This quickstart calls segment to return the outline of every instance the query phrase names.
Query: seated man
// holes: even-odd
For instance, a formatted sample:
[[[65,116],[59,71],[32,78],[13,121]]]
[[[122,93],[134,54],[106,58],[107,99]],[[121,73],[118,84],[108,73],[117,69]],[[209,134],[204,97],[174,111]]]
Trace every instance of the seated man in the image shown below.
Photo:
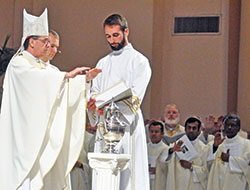
[[[162,137],[164,134],[164,124],[159,120],[153,120],[149,125],[149,133],[150,141],[147,146],[148,148],[148,152],[149,168],[150,186],[150,190],[154,190],[154,186],[156,170],[156,161],[161,153],[167,148],[168,148],[168,146],[162,142]],[[162,170],[166,169],[165,167],[163,168],[161,167]],[[163,179],[162,182],[166,180],[164,179]]]
[[[234,189],[245,190],[249,185],[249,180],[248,171],[250,159],[250,141],[239,136],[239,132],[241,127],[240,124],[240,118],[235,115],[227,115],[224,120],[224,131],[227,138],[218,148],[215,157],[212,167],[210,171],[208,183],[208,190],[236,190]]]

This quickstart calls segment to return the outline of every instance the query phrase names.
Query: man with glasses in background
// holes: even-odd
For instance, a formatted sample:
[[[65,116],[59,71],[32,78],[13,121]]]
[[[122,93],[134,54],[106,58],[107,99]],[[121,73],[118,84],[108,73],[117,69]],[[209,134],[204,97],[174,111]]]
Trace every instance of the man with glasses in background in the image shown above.
[[[45,63],[49,62],[49,61],[53,60],[54,56],[58,53],[62,53],[60,52],[62,51],[58,50],[59,46],[60,38],[59,34],[55,31],[54,30],[50,30],[49,32],[50,44],[50,48],[49,46],[48,51],[46,55],[41,57],[41,60]],[[55,66],[51,65],[49,66],[51,66],[57,69]]]

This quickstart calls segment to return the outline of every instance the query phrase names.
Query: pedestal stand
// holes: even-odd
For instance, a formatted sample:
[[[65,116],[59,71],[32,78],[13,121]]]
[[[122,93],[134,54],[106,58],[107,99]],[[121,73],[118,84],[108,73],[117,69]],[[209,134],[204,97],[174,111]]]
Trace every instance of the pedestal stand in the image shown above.
[[[96,171],[97,175],[95,176],[97,177],[96,182],[96,190],[101,190],[105,189],[112,190],[119,190],[120,180],[120,172],[128,167],[128,164],[130,159],[130,155],[124,154],[119,154],[99,153],[88,153],[89,163],[91,167],[92,168]]]

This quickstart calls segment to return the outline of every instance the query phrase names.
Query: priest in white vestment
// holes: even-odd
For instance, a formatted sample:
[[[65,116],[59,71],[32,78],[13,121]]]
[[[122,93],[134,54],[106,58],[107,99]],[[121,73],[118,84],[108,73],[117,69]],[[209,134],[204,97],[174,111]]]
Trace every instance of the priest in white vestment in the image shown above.
[[[150,141],[148,144],[148,152],[149,168],[150,186],[150,190],[155,190],[155,181],[156,167],[157,161],[157,160],[159,156],[164,150],[168,148],[168,146],[164,143],[162,141],[162,137],[164,134],[164,125],[162,121],[158,120],[153,120],[149,125],[149,133]],[[160,165],[162,166],[157,167],[162,170],[166,170],[167,169],[165,164]],[[166,182],[166,178],[161,178],[163,184],[165,180]]]
[[[210,171],[208,183],[208,190],[244,190],[249,188],[249,176],[248,171],[249,173],[250,153],[250,141],[239,136],[240,126],[240,118],[234,115],[229,115],[225,117],[224,124],[224,131],[227,137],[227,139],[218,147],[212,167]]]
[[[86,67],[77,68],[70,72],[66,73],[53,68],[49,64],[41,62],[40,58],[47,54],[50,43],[48,32],[47,8],[42,15],[38,17],[28,14],[24,9],[24,22],[22,46],[16,55],[12,59],[9,64],[5,76],[3,90],[3,98],[0,119],[0,150],[3,154],[0,157],[0,190],[36,190],[40,189],[53,190],[70,189],[69,174],[79,155],[82,146],[85,130],[85,126],[86,90],[86,79],[89,80],[95,77],[101,71],[95,69],[88,71]],[[81,74],[84,72],[87,72],[86,76]]]
[[[167,105],[166,106],[164,112],[162,116],[162,120],[165,122],[165,126],[163,139],[162,139],[165,144],[169,145],[172,143],[173,143],[180,138],[185,134],[185,130],[183,126],[179,123],[180,119],[180,114],[178,109],[176,105],[174,104],[169,104]]]
[[[186,133],[190,146],[188,147],[185,141],[181,138],[178,142],[174,144],[173,148],[170,149],[163,152],[160,157],[160,162],[165,163],[163,162],[168,162],[168,170],[165,190],[206,190],[207,184],[208,173],[207,164],[207,157],[209,152],[209,148],[202,142],[198,138],[200,132],[200,128],[201,122],[198,117],[193,116],[187,119],[185,123],[185,129]],[[194,149],[189,156],[188,152],[186,156],[180,158],[180,155],[177,155],[176,151],[180,151],[180,148],[185,153],[184,149],[190,151],[193,147]]]
[[[151,72],[150,65],[147,58],[139,52],[133,48],[132,44],[128,43],[128,38],[129,30],[125,18],[115,13],[107,18],[104,23],[105,36],[109,44],[114,51],[103,58],[98,62],[96,68],[102,69],[102,73],[93,81],[92,94],[97,94],[105,90],[120,81],[124,81],[129,88],[131,88],[133,95],[131,99],[126,101],[121,101],[117,103],[122,114],[122,117],[129,126],[120,144],[120,148],[116,147],[122,153],[131,155],[131,159],[128,168],[121,172],[120,190],[137,190],[141,189],[145,190],[149,190],[148,160],[147,159],[147,148],[143,118],[140,108],[145,92],[151,76]],[[93,120],[99,117],[98,115],[92,115],[96,107],[94,100],[88,104],[88,109],[93,111],[89,114],[92,125],[96,125]],[[104,143],[99,141],[100,137],[95,145],[96,151],[101,151],[100,147]],[[94,184],[96,183],[93,177],[93,190],[95,190]]]

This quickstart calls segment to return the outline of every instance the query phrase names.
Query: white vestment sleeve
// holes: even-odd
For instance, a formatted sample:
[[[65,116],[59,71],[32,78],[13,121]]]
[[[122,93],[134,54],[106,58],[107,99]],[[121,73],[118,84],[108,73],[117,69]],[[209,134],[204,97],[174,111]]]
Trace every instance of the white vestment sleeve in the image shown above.
[[[214,154],[213,151],[213,145],[214,144],[210,143],[206,146],[210,147],[208,149],[208,154],[207,161],[212,161],[216,158],[215,157],[217,150]]]
[[[171,161],[172,155],[175,153],[169,154],[169,148],[167,148],[160,154],[159,159],[158,159],[161,164],[165,164],[169,162],[170,159]]]
[[[192,172],[193,182],[195,183],[199,183],[200,182],[196,172],[195,171],[194,169]]]
[[[233,156],[230,156],[229,159],[229,167],[232,172],[240,173],[244,173],[243,172],[237,163]]]
[[[151,76],[151,71],[148,60],[144,57],[142,57],[138,60],[138,65],[134,72],[132,81],[133,81],[132,87],[131,89],[134,96],[138,96],[140,104],[141,104],[142,101],[146,91],[147,85],[144,84],[148,84]],[[145,66],[146,65],[148,66]]]

